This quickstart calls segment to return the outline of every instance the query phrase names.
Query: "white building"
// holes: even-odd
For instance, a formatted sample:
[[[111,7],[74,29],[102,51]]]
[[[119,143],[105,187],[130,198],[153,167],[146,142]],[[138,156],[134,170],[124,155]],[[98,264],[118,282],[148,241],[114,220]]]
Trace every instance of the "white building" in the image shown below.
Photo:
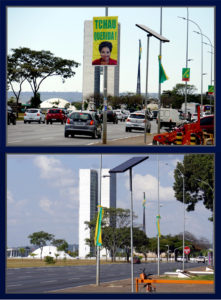
[[[80,169],[79,174],[79,257],[84,258],[89,254],[94,255],[94,247],[86,245],[85,239],[90,238],[90,232],[86,225],[85,226],[85,221],[91,221],[96,214],[97,210],[98,200],[100,196],[100,170]],[[112,173],[111,177],[103,177],[103,175],[109,175],[109,169],[102,169],[101,186],[101,205],[108,208],[112,207],[116,208],[116,175]]]
[[[100,90],[101,74],[103,74],[103,67],[97,66],[92,66],[92,62],[93,40],[93,21],[85,21],[84,26],[84,36],[83,59],[83,85],[82,89],[83,95],[83,102],[91,95],[95,93],[99,93]],[[120,24],[118,24],[118,66],[108,66],[107,79],[107,95],[118,96],[119,94],[119,77],[120,55]],[[101,93],[103,93],[103,87],[101,87]]]
[[[44,246],[42,250],[39,248],[31,253],[35,255],[34,258],[38,259],[42,257],[43,258],[47,257],[45,256],[50,256],[57,259],[62,259],[66,258],[69,259],[73,259],[73,257],[72,257],[63,251],[59,251],[58,252],[57,247],[53,246]],[[30,255],[27,257],[31,258],[32,256]],[[40,252],[42,251],[42,253]]]

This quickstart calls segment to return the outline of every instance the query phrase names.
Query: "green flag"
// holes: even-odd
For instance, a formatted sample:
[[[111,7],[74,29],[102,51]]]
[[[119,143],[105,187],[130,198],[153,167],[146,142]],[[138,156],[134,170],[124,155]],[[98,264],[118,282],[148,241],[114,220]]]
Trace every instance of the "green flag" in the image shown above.
[[[159,83],[163,83],[165,81],[169,79],[166,74],[161,63],[161,57],[160,55],[158,56],[159,62]]]
[[[101,224],[103,215],[103,211],[102,206],[99,205],[98,207],[100,208],[99,211],[97,218],[96,226],[95,231],[95,235],[94,240],[95,246],[102,246],[102,237]]]

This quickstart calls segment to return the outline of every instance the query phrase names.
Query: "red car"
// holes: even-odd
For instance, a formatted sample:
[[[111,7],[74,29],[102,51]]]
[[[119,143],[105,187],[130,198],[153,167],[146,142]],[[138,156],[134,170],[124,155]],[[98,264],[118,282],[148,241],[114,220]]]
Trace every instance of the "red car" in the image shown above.
[[[64,110],[57,108],[53,108],[55,109],[49,109],[46,116],[46,122],[47,124],[51,123],[52,124],[54,122],[61,122],[61,124],[65,123],[67,118]]]

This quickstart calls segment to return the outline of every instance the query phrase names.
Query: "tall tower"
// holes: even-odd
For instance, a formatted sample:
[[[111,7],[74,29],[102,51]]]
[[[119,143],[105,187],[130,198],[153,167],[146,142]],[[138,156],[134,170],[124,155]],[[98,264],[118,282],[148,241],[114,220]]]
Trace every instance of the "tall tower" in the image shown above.
[[[84,36],[83,59],[83,85],[82,89],[83,93],[83,102],[91,95],[96,94],[103,93],[103,88],[100,89],[100,80],[103,73],[103,67],[97,66],[92,66],[93,29],[93,21],[84,21]],[[118,24],[118,66],[108,66],[107,79],[108,77],[107,86],[107,95],[118,96],[119,94],[119,75],[120,53],[120,24]]]
[[[101,192],[101,205],[108,208],[112,207],[116,208],[116,174],[111,174],[111,178],[109,173],[109,169],[102,169],[101,178],[101,191],[100,189],[100,179],[99,181],[100,170],[80,169],[79,174],[79,257],[85,258],[88,254],[95,255],[94,251],[94,247],[86,245],[85,239],[90,238],[90,231],[85,224],[85,221],[92,221],[97,211],[98,200],[100,196],[99,193]],[[102,250],[101,253],[102,256]]]

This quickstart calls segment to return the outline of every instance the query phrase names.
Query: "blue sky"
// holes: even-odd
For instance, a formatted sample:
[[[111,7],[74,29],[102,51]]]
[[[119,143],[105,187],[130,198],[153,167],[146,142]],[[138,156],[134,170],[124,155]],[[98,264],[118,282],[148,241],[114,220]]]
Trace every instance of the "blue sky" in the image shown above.
[[[19,154],[21,155],[7,154],[7,247],[29,245],[29,239],[26,237],[33,232],[42,230],[50,233],[55,234],[56,238],[65,238],[69,244],[78,243],[78,176],[80,168],[89,168],[100,169],[100,155],[80,155],[76,154],[72,155],[33,155]],[[142,210],[143,192],[145,192],[147,201],[146,210],[146,230],[149,237],[156,236],[156,221],[158,197],[157,192],[157,155],[149,155],[149,159],[143,162],[139,165],[133,168],[133,193],[134,209],[135,213],[138,217],[135,221],[136,224],[142,224]],[[177,234],[183,231],[183,204],[174,199],[174,193],[172,187],[174,181],[173,176],[173,171],[178,161],[182,161],[184,155],[168,155],[164,154],[159,156],[160,201],[161,229],[162,234]],[[212,239],[213,224],[207,220],[211,214],[201,203],[196,206],[196,211],[186,213],[185,225],[187,230],[197,237],[206,237],[210,242]],[[117,175],[117,207],[130,208],[129,173],[125,172]],[[112,168],[136,155],[131,155],[111,154],[109,155],[102,155],[102,160],[103,168]]]
[[[34,50],[49,50],[57,56],[68,59],[72,59],[82,64],[76,70],[76,74],[74,78],[67,80],[63,85],[61,78],[54,77],[46,80],[42,85],[40,91],[82,91],[83,49],[84,20],[91,20],[95,16],[105,16],[105,7],[88,7],[84,8],[76,7],[61,8],[55,7],[9,7],[7,12],[8,18],[8,33],[7,44],[9,53],[11,48],[28,47]],[[141,74],[141,91],[145,93],[146,71],[146,43],[147,45],[146,33],[140,30],[135,24],[143,24],[157,32],[160,33],[160,7],[120,7],[116,8],[112,7],[108,10],[108,16],[118,16],[118,20],[121,25],[120,74],[120,92],[136,92],[138,60],[138,42],[140,38],[142,43]],[[161,89],[164,90],[172,89],[177,83],[183,83],[182,78],[182,69],[186,64],[186,22],[177,16],[187,17],[187,11],[186,7],[163,7],[162,32],[162,35],[171,41],[162,45],[162,63],[169,78],[170,79],[163,83]],[[188,58],[193,59],[189,62],[190,72],[190,80],[189,84],[195,85],[199,94],[201,91],[201,40],[200,36],[192,31],[198,31],[197,25],[189,22],[189,53]],[[200,26],[202,33],[208,37],[214,46],[214,7],[189,7],[189,18]],[[159,41],[152,37],[150,40],[148,92],[158,92],[158,67]],[[203,44],[204,51],[203,56],[203,73],[208,73],[203,78],[203,92],[207,91],[208,86],[211,80],[211,63],[210,46]],[[30,91],[29,84],[24,84],[23,91]],[[209,43],[208,39],[204,38],[204,42]]]

